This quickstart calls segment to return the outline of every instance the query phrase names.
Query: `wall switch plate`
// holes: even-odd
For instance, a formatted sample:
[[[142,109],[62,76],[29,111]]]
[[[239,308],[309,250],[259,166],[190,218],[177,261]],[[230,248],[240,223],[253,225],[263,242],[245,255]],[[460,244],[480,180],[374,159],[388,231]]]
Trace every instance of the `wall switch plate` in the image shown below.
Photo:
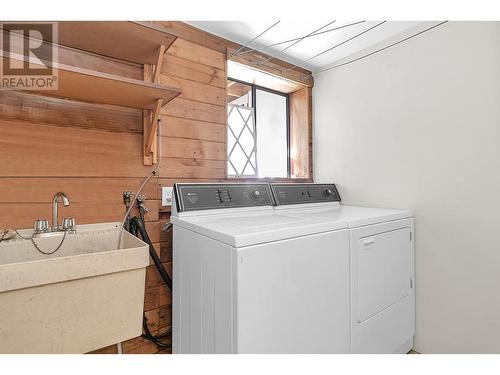
[[[162,206],[170,206],[172,205],[172,201],[173,187],[162,187]]]

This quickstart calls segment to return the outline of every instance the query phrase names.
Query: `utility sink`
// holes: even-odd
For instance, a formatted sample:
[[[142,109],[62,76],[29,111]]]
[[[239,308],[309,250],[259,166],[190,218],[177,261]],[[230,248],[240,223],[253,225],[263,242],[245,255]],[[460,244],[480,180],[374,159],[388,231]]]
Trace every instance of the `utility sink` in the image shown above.
[[[149,253],[147,244],[125,231],[120,231],[120,223],[76,225],[76,233],[67,234],[64,243],[58,251],[51,255],[45,255],[36,250],[30,239],[18,238],[0,242],[0,353],[84,353],[141,335],[144,297],[145,269],[149,264]],[[62,233],[53,236],[35,238],[35,242],[44,251],[55,249],[62,239]],[[18,232],[24,237],[31,237],[30,229]]]

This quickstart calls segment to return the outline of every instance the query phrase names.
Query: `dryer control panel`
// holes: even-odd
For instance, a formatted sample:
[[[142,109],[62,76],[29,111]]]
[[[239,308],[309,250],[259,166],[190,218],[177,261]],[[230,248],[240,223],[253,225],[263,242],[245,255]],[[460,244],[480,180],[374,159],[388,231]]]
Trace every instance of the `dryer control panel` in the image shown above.
[[[337,202],[341,201],[341,199],[335,184],[317,184],[313,183],[297,184],[282,184],[270,183],[274,198],[277,205],[301,204],[308,203]]]
[[[196,183],[176,183],[174,186],[174,193],[178,212],[189,211],[213,209],[241,207],[270,206],[274,204],[269,184],[265,183],[240,184],[224,183],[214,183],[210,184]]]

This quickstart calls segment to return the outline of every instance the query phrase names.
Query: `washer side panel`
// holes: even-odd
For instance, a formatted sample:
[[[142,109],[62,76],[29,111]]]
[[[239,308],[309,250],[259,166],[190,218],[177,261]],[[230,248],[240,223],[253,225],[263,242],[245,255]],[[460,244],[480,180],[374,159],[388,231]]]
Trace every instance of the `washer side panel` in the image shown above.
[[[233,310],[233,304],[231,247],[222,243],[181,227],[175,225],[173,236],[173,353],[234,353],[232,320]]]

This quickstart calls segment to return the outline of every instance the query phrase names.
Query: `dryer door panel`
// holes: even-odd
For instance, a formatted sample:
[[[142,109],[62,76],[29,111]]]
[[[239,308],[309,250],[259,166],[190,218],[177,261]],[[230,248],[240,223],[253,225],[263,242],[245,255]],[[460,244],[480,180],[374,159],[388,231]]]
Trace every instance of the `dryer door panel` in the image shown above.
[[[411,249],[410,228],[407,227],[366,237],[360,238],[357,244],[357,276],[358,322],[360,323],[372,317],[402,299],[410,293],[411,265]]]

